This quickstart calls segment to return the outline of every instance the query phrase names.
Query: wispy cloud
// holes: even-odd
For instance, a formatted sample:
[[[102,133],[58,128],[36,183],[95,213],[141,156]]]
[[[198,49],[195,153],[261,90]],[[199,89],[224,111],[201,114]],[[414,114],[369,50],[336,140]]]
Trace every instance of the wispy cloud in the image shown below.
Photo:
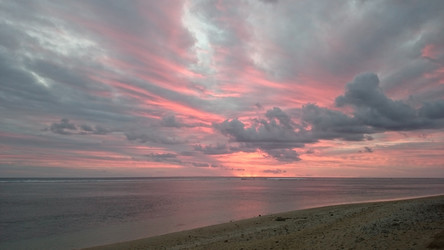
[[[51,2],[32,2],[12,1],[0,2],[0,169],[8,169],[9,175],[32,175],[51,167],[63,173],[91,173],[91,166],[120,176],[123,165],[129,173],[145,175],[266,175],[414,176],[418,175],[434,176],[444,162],[438,153],[444,144],[444,61],[443,2],[438,0],[413,2],[383,1],[258,1],[136,1],[80,2],[71,1]],[[76,171],[62,171],[69,166]]]

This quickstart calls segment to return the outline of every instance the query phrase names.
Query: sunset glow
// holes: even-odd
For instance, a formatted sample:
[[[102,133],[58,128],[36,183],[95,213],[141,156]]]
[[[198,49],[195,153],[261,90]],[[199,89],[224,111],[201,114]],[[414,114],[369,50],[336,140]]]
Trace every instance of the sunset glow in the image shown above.
[[[444,177],[444,1],[340,1],[273,1],[269,0],[229,1],[135,1],[4,1],[0,6],[0,177],[170,176],[288,176],[393,177]]]

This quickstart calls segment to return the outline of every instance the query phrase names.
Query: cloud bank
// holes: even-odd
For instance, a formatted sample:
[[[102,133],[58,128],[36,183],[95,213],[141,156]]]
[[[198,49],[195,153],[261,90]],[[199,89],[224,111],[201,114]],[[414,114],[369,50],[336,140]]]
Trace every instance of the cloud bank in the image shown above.
[[[44,175],[74,173],[102,175],[187,176],[214,175],[351,176],[442,176],[444,135],[444,31],[444,4],[441,0],[419,1],[295,1],[230,1],[112,1],[92,1],[0,1],[0,173],[10,176]]]
[[[315,104],[307,104],[297,111],[299,116],[291,117],[277,106],[265,112],[265,119],[253,119],[248,126],[238,119],[226,120],[221,123],[213,124],[214,128],[226,136],[232,141],[240,143],[246,148],[262,150],[272,157],[280,161],[291,162],[300,160],[297,153],[292,149],[304,147],[306,144],[315,143],[321,140],[329,140],[340,139],[348,141],[372,140],[371,134],[389,131],[398,131],[432,129],[439,129],[444,128],[444,108],[442,101],[428,102],[419,108],[415,108],[399,100],[392,100],[385,95],[379,85],[379,77],[373,73],[365,73],[355,77],[353,81],[347,84],[344,95],[339,96],[334,100],[337,107],[351,106],[353,110],[350,115],[340,111],[320,107]],[[372,152],[371,148],[365,147],[366,152]]]

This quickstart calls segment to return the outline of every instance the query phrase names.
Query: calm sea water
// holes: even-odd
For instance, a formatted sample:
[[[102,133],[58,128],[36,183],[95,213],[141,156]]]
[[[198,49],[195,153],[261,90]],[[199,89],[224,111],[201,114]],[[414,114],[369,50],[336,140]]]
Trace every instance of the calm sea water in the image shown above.
[[[444,179],[414,179],[310,178],[257,178],[253,179],[229,178],[118,178],[116,179],[0,179],[0,249],[71,249],[129,240],[246,218],[267,214],[307,208],[337,204],[395,199],[444,194]]]

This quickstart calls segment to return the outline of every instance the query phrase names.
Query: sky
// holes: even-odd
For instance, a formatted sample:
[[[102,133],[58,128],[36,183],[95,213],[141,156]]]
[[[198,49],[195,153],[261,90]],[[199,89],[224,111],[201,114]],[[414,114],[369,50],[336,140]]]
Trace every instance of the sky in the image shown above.
[[[208,0],[122,1],[118,0],[0,1],[0,177],[219,176],[431,177],[444,177],[444,14],[444,1],[350,0],[339,1],[269,0]]]

